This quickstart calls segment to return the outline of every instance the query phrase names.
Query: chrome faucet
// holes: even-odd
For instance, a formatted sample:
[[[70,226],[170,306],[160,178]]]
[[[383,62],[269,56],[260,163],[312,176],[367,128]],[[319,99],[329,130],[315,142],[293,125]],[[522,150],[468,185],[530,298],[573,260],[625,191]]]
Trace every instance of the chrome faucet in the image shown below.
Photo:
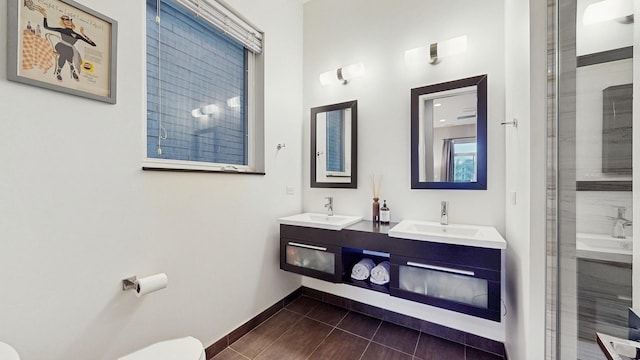
[[[448,201],[441,201],[441,219],[440,224],[443,225],[448,225]]]
[[[333,216],[333,198],[331,197],[326,197],[324,198],[328,200],[328,203],[325,204],[324,207],[327,208],[327,212],[328,216]]]
[[[625,226],[632,226],[632,221],[625,218],[626,208],[621,207],[617,209],[617,217],[615,222],[612,236],[615,238],[624,239],[626,238],[625,231]]]

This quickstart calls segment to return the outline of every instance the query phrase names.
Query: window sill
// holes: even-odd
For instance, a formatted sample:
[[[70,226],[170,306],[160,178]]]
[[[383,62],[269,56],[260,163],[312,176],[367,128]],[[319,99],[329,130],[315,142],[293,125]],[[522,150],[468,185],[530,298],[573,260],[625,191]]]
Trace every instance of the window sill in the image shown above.
[[[236,174],[259,175],[266,175],[265,172],[247,166],[235,165],[213,164],[208,164],[183,161],[160,160],[152,159],[145,159],[142,164],[142,170],[147,171],[161,171],[184,172],[198,172],[213,173]]]
[[[195,172],[216,173],[233,174],[256,175],[266,175],[266,172],[243,171],[231,170],[218,170],[196,169],[187,169],[169,168],[151,167],[147,167],[143,166],[141,170],[148,171],[160,171],[183,172]]]

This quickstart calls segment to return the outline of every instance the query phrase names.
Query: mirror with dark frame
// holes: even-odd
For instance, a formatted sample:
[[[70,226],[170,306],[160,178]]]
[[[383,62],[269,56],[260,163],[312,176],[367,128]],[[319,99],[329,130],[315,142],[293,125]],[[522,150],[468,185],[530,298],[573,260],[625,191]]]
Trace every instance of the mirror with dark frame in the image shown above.
[[[633,92],[633,83],[610,86],[602,90],[603,96],[602,157],[602,174],[632,175],[632,133],[633,121],[632,114]]]
[[[411,89],[411,189],[454,189],[487,190],[487,74],[473,77]]]
[[[357,100],[347,102],[311,108],[311,159],[310,166],[311,188],[357,188]]]

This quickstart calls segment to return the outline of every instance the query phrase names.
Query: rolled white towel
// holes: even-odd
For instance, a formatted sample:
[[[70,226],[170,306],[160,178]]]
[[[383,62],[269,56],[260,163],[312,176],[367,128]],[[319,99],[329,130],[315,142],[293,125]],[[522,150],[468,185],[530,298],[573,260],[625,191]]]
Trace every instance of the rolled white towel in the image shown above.
[[[379,285],[383,285],[389,283],[390,275],[389,276],[390,270],[390,265],[389,261],[384,261],[375,266],[371,271],[371,276],[370,281],[375,284]]]
[[[364,258],[353,266],[351,274],[351,278],[358,280],[366,280],[370,275],[371,271],[375,266],[375,262],[368,258]]]

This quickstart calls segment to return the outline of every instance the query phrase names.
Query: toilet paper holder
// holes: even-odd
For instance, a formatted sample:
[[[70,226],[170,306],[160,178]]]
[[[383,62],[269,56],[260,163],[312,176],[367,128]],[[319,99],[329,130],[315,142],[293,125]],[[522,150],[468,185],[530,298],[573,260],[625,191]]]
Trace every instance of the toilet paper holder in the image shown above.
[[[123,291],[130,290],[135,290],[137,285],[137,276],[133,276],[122,280],[122,289]]]
[[[168,284],[168,276],[164,273],[160,273],[152,275],[145,277],[141,277],[133,276],[122,280],[122,290],[125,291],[131,290],[135,290],[136,296],[140,297],[156,291],[161,290],[166,288]]]

